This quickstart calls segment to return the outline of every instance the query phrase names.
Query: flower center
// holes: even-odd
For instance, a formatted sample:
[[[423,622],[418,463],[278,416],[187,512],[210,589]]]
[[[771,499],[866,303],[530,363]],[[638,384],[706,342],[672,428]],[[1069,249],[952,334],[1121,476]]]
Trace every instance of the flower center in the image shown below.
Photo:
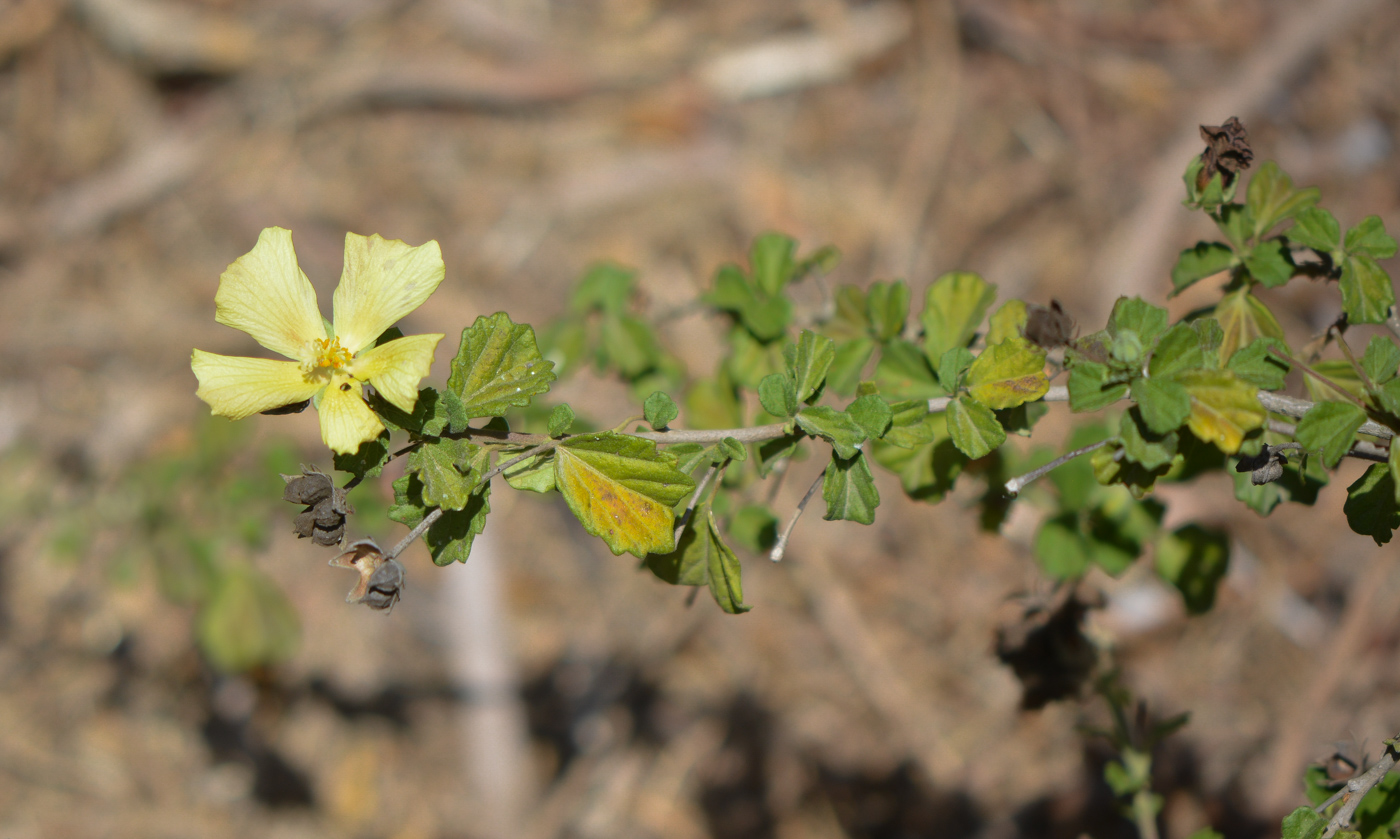
[[[313,353],[312,364],[313,368],[322,368],[343,369],[351,362],[352,354],[340,344],[338,338],[333,337],[315,340],[312,347]]]

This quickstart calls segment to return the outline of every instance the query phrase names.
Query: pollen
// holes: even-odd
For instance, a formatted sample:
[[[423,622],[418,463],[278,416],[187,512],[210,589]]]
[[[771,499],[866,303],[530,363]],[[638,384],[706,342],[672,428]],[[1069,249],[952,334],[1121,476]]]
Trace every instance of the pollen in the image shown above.
[[[318,339],[313,342],[314,366],[320,368],[342,369],[348,365],[351,360],[351,353],[340,344],[338,338],[332,337],[324,339]]]

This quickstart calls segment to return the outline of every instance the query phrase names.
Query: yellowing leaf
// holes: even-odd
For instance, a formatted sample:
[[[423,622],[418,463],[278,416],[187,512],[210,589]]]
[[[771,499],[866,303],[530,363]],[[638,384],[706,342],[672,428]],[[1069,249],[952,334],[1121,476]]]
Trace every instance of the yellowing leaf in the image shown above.
[[[601,432],[571,439],[555,448],[555,485],[587,532],[603,539],[615,555],[627,552],[643,559],[648,553],[667,553],[674,550],[674,516],[672,508],[694,488],[693,480],[676,468],[674,456],[658,451],[654,443],[614,432]]]
[[[1266,414],[1257,397],[1257,388],[1240,379],[1230,370],[1197,369],[1181,372],[1176,379],[1185,386],[1191,398],[1191,407],[1187,422],[1189,428],[1199,438],[1213,443],[1228,455],[1237,452],[1245,434],[1264,425]]]
[[[926,306],[921,318],[925,331],[924,342],[927,357],[936,362],[947,350],[957,346],[966,346],[976,331],[996,295],[996,286],[988,283],[975,273],[965,272],[952,272],[940,276],[926,292]]]
[[[989,346],[999,344],[1008,340],[1020,337],[1027,322],[1028,315],[1025,302],[1018,299],[1009,299],[989,318],[989,329],[986,340]]]
[[[987,407],[995,409],[1012,408],[1041,397],[1049,390],[1048,378],[1045,372],[1045,352],[1022,338],[1014,338],[987,348],[971,365],[966,382],[972,396]]]
[[[1217,306],[1213,316],[1220,324],[1224,334],[1218,353],[1221,364],[1227,363],[1236,351],[1251,344],[1259,337],[1272,337],[1284,343],[1284,333],[1278,322],[1267,307],[1250,293],[1246,286],[1225,296]]]

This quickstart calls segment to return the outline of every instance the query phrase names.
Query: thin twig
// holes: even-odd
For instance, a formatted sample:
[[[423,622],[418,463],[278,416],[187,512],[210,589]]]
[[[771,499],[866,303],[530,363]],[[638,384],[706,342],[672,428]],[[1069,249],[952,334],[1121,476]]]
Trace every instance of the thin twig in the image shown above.
[[[1341,330],[1334,327],[1328,327],[1335,330],[1336,340],[1339,348],[1358,375],[1361,379],[1368,393],[1373,393],[1376,389],[1376,385],[1367,374],[1364,368],[1356,359],[1349,346],[1345,341]]]
[[[477,485],[484,484],[511,467],[532,457],[544,454],[554,449],[568,437],[545,443],[532,448],[511,459],[501,462],[483,474]]]
[[[1096,450],[1109,443],[1112,437],[1104,440],[1073,450],[1032,471],[1020,476],[1014,477],[1004,483],[1004,488],[1010,496],[1015,497],[1027,485],[1073,459]]]
[[[702,495],[721,467],[717,463],[711,465],[701,482],[697,487],[689,505],[680,518],[676,522],[673,539],[673,543],[678,546],[686,527],[689,523]]]
[[[825,470],[814,481],[798,504],[791,518],[778,539],[770,553],[770,561],[777,562],[782,560],[789,540],[793,530],[808,504],[824,480]]]
[[[394,559],[414,541],[424,534],[444,513],[443,509],[439,507],[429,512],[420,523],[416,526],[385,555],[385,560]]]
[[[1329,821],[1322,835],[1323,839],[1329,839],[1340,830],[1350,825],[1351,818],[1366,794],[1378,784],[1394,766],[1396,762],[1395,739],[1385,741],[1386,750],[1379,761],[1364,773],[1347,781],[1345,789],[1347,794],[1343,800],[1343,804]]]
[[[1368,441],[1355,441],[1352,447],[1344,456],[1375,462],[1388,462],[1389,450]],[[1276,420],[1270,419],[1267,424],[1268,430],[1272,432],[1292,437],[1296,435],[1296,426]],[[1274,448],[1295,447],[1299,449],[1303,448],[1301,444],[1295,442]]]
[[[1258,402],[1268,411],[1299,419],[1306,415],[1315,403],[1302,399],[1262,390],[1257,393]],[[1359,433],[1388,440],[1395,436],[1395,431],[1381,424],[1368,420],[1358,429]]]

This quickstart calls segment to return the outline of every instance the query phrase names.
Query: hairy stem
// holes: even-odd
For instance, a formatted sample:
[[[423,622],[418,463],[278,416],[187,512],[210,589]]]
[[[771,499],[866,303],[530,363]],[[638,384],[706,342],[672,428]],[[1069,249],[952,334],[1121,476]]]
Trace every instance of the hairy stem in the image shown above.
[[[1361,775],[1351,779],[1346,783],[1343,804],[1329,821],[1322,835],[1323,839],[1329,839],[1342,829],[1349,826],[1351,818],[1366,794],[1378,784],[1395,766],[1397,755],[1395,747],[1396,739],[1385,741],[1386,751],[1378,762]]]
[[[1108,444],[1114,438],[1109,438],[1071,451],[1032,471],[1020,476],[1014,477],[1005,483],[1004,487],[1009,496],[1015,497],[1028,484],[1035,481],[1062,465],[1077,457],[1090,453]]]
[[[770,560],[774,562],[782,561],[790,536],[808,504],[824,480],[825,470],[817,477],[804,495],[770,553]]]

